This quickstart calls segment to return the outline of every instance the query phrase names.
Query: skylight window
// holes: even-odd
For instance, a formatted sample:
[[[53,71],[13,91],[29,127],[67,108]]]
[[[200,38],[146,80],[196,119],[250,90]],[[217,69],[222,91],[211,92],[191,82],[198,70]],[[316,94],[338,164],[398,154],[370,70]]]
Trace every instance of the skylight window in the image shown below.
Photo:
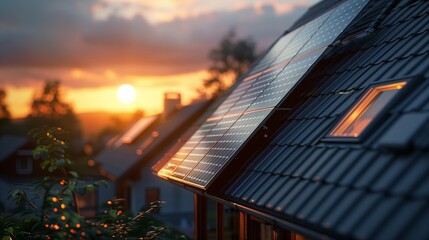
[[[356,138],[360,136],[361,134],[367,127],[383,109],[394,97],[408,82],[402,81],[404,82],[399,82],[385,85],[377,86],[370,89],[358,102],[345,116],[329,135],[329,136],[334,137],[351,137]]]

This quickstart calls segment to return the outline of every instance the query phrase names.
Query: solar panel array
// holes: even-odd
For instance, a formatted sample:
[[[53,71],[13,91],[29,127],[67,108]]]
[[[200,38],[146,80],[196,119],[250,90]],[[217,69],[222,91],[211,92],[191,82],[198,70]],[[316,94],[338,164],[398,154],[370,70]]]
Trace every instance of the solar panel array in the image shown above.
[[[287,95],[297,83],[309,70],[329,46],[349,24],[365,5],[368,0],[349,0],[339,5],[310,22],[281,37],[259,62],[255,67],[248,72],[247,76],[183,146],[157,174],[199,188],[206,189],[215,178],[248,140],[260,127],[273,110]]]
[[[133,143],[137,137],[141,135],[143,131],[144,131],[159,117],[157,116],[152,116],[148,117],[139,119],[136,123],[122,135],[115,145],[115,146],[119,147],[122,143],[129,144]]]

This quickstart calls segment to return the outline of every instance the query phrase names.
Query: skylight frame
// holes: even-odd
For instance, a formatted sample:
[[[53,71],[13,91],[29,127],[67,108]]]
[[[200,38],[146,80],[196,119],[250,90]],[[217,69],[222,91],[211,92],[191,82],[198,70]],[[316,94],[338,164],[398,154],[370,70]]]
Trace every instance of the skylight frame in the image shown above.
[[[375,82],[370,84],[366,87],[361,95],[354,102],[351,107],[344,111],[340,118],[330,127],[325,135],[320,141],[327,142],[332,142],[359,143],[368,138],[377,128],[381,127],[380,124],[388,118],[392,108],[400,104],[413,89],[415,89],[416,85],[423,79],[421,75],[414,75],[412,76],[408,76],[397,78],[390,79],[385,81]],[[401,82],[407,82],[394,97],[378,112],[374,118],[364,129],[357,137],[349,136],[333,136],[332,134],[339,126],[350,114],[353,110],[357,108],[360,103],[368,96],[373,89]]]

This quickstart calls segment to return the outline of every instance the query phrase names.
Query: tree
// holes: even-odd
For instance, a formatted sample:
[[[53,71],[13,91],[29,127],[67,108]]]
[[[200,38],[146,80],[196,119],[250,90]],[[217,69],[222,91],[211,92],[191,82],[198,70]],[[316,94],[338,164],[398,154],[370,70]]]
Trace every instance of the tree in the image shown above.
[[[4,89],[0,89],[0,127],[6,124],[7,124],[10,119],[11,115],[8,109],[8,107],[5,100],[6,98],[6,92]]]
[[[50,126],[56,126],[70,130],[69,138],[65,140],[70,142],[72,152],[77,153],[82,149],[82,131],[78,120],[74,113],[71,105],[62,101],[61,84],[59,80],[47,80],[41,92],[35,95],[31,104],[30,114],[28,116],[26,120],[27,130]]]
[[[229,85],[228,83],[232,83],[236,81],[238,77],[248,70],[249,66],[256,58],[256,44],[251,38],[241,39],[236,39],[236,35],[234,30],[230,30],[223,38],[220,42],[217,48],[210,50],[209,57],[212,63],[208,69],[210,77],[204,80],[204,87],[209,88],[214,88],[214,97],[225,91]]]
[[[68,104],[63,102],[61,98],[60,85],[60,81],[56,80],[49,80],[45,82],[45,84],[42,93],[38,96],[33,99],[31,107],[30,116],[33,117],[49,117],[53,118],[56,117],[61,117],[69,115],[73,115],[72,107]]]

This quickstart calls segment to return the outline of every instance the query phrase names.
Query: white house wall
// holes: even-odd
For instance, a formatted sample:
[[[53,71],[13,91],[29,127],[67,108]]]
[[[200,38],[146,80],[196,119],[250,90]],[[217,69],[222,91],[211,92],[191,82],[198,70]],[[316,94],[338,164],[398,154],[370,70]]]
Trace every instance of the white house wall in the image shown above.
[[[167,203],[161,207],[160,214],[175,214],[180,213],[193,212],[193,193],[167,182],[166,182],[155,176],[153,174],[150,167],[144,167],[141,173],[141,177],[139,181],[131,184],[132,191],[131,198],[131,212],[136,213],[139,211],[145,206],[146,202],[146,189],[151,188],[158,188],[160,191],[160,200]]]

